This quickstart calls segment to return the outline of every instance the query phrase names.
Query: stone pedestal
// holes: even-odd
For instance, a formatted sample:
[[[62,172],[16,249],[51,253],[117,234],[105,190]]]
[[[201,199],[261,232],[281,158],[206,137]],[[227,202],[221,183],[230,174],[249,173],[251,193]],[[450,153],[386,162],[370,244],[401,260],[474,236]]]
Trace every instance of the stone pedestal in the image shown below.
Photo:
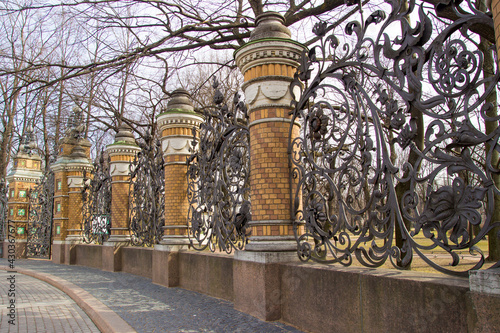
[[[280,267],[279,263],[298,260],[296,252],[265,252],[237,251],[234,258],[233,271],[234,305],[235,309],[252,315],[262,320],[271,321],[281,319],[281,280]]]
[[[128,242],[119,242],[113,241],[111,242],[104,242],[102,249],[102,269],[106,271],[115,272],[122,270],[122,247],[128,245]]]
[[[52,250],[51,248],[52,256],[52,262],[56,263],[57,264],[64,264],[66,256],[65,257],[66,246],[66,242],[64,241],[58,240],[54,240],[52,243]]]
[[[175,287],[179,286],[179,251],[186,250],[187,246],[175,246],[157,244],[154,248],[153,255],[153,263],[152,282],[161,285],[168,287]]]

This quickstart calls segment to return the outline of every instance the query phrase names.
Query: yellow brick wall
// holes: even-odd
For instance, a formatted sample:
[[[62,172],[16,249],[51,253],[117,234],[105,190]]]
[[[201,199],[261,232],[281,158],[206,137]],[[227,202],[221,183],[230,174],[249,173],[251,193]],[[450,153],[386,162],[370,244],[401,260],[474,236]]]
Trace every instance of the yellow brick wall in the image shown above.
[[[110,157],[110,161],[112,162],[121,161],[127,161],[132,162],[134,160],[134,156],[132,155],[114,155]]]
[[[244,74],[244,78],[245,82],[257,77],[272,75],[276,75],[283,76],[293,77],[296,70],[293,66],[281,64],[266,64],[264,65],[256,66],[248,69]]]
[[[165,226],[180,225],[182,228],[165,229],[164,235],[186,235],[186,230],[184,227],[186,224],[189,206],[187,195],[187,165],[173,164],[167,164],[173,162],[186,162],[186,155],[168,155],[165,159],[165,187]]]
[[[173,128],[168,128],[164,129],[162,133],[162,137],[171,136],[181,135],[192,136],[192,130],[191,128],[177,127],[171,127]]]
[[[113,182],[120,181],[125,181],[127,182],[112,183],[112,191],[111,214],[111,227],[114,228],[128,228],[129,210],[129,184],[128,182],[130,178],[129,176],[113,176],[112,180]],[[114,230],[112,228],[111,232],[112,235],[128,235],[128,231],[124,230]]]
[[[72,207],[69,211],[68,218],[68,229],[82,229],[82,222],[83,218],[82,211],[83,202],[81,193],[76,189],[72,189],[73,191],[69,193],[69,207]],[[78,235],[81,233],[78,231],[68,231],[68,235]]]
[[[54,227],[53,232],[54,240],[65,240],[67,233],[67,220],[60,220],[68,218],[69,204],[68,194],[67,173],[66,171],[59,171],[54,173],[54,190],[54,212],[53,216],[54,220]],[[60,228],[60,235],[57,234],[57,229],[58,225]],[[60,189],[58,185],[59,181],[61,185]],[[60,209],[58,212],[58,205],[60,205]]]

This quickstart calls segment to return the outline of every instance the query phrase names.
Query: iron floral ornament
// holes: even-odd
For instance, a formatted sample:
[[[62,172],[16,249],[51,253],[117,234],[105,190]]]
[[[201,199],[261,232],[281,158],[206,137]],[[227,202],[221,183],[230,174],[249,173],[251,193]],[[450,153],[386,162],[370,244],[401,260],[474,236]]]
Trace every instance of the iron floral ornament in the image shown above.
[[[154,139],[149,133],[145,138],[144,142],[139,143],[141,150],[134,158],[133,162],[130,165],[130,186],[129,199],[130,211],[129,224],[131,236],[131,244],[135,246],[146,246],[150,247],[160,242],[163,236],[163,227],[165,224],[165,179],[163,154],[160,141]]]
[[[51,240],[53,220],[54,194],[55,186],[54,173],[47,167],[38,185],[29,191],[29,213],[27,227],[27,236],[26,255],[32,257],[50,257],[51,251]]]
[[[83,182],[84,186],[82,190],[83,214],[83,235],[82,239],[84,243],[93,243],[102,244],[110,238],[110,224],[112,192],[111,177],[109,167],[110,159],[109,154],[106,161],[102,150],[99,157],[94,163],[90,178],[87,178],[87,174],[85,170]]]
[[[378,9],[367,17],[360,11],[361,22],[355,21],[346,24],[344,32],[349,39],[344,44],[334,35],[327,36],[328,23],[318,22],[313,31],[321,38],[320,44],[304,52],[290,91],[301,90],[292,103],[292,123],[302,124],[299,137],[292,137],[293,125],[290,130],[289,152],[293,174],[292,178],[294,227],[300,260],[352,265],[354,258],[364,266],[379,267],[389,262],[397,268],[408,269],[416,255],[430,266],[444,273],[467,276],[468,270],[481,268],[487,260],[477,244],[487,237],[498,237],[494,230],[500,223],[494,220],[495,196],[499,195],[499,120],[492,99],[497,90],[499,75],[491,49],[481,51],[471,30],[480,27],[493,32],[492,14],[478,11],[471,1],[450,2],[447,6],[458,18],[437,30],[430,19],[438,13],[425,12],[423,6],[417,7],[414,1],[391,0],[388,13]],[[434,251],[448,259],[449,266],[429,255]],[[484,74],[487,66],[493,66],[493,74]],[[419,18],[413,25],[408,22],[410,16]],[[489,267],[500,267],[499,261]]]
[[[212,251],[218,250],[231,253],[233,249],[243,249],[248,240],[250,233],[248,222],[251,222],[251,208],[249,183],[250,167],[248,119],[244,102],[240,100],[240,94],[235,94],[232,110],[225,104],[222,92],[218,89],[219,83],[214,79],[214,107],[204,109],[204,116],[205,120],[200,126],[198,139],[198,130],[193,127],[192,155],[187,159],[188,169],[188,198],[190,205],[188,216],[188,232],[191,246],[198,251],[208,248]]]

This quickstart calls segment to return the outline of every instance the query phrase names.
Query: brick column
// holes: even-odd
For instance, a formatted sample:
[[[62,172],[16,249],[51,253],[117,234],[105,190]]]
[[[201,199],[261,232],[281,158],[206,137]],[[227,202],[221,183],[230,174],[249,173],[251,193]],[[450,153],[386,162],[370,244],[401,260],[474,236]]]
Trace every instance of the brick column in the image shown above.
[[[159,245],[155,245],[155,250],[153,254],[153,282],[168,286],[175,286],[178,282],[178,270],[177,261],[178,251],[187,248],[189,241],[187,234],[187,218],[189,206],[187,195],[187,168],[186,159],[191,153],[189,149],[192,138],[192,127],[198,128],[203,118],[195,112],[189,94],[183,89],[178,89],[173,92],[164,112],[159,115],[158,123],[162,136],[162,147],[165,165],[165,222],[163,238]]]
[[[235,52],[236,63],[244,75],[245,82],[243,86],[249,114],[250,148],[251,171],[250,176],[252,215],[251,227],[252,235],[244,251],[235,252],[234,277],[235,308],[265,320],[278,320],[281,314],[279,289],[278,268],[273,263],[293,260],[297,258],[296,247],[291,218],[290,177],[288,147],[291,118],[289,114],[292,97],[289,88],[299,64],[299,59],[305,47],[290,39],[290,31],[284,25],[284,18],[279,13],[270,12],[257,16],[256,27],[252,33],[249,42]],[[298,123],[291,136],[297,136],[299,128]],[[260,275],[260,279],[247,278]]]
[[[283,19],[280,14],[271,12],[260,15],[256,20],[256,27],[250,38],[250,42],[238,50],[235,55],[237,65],[243,73],[245,81],[243,88],[249,108],[249,118],[251,171],[250,175],[252,210],[252,236],[245,250],[252,251],[294,251],[296,247],[292,226],[290,200],[290,174],[287,149],[289,140],[290,120],[289,112],[292,98],[289,87],[298,66],[298,61],[304,47],[290,39],[290,32],[283,24]],[[293,134],[298,135],[298,125]]]
[[[15,254],[16,258],[26,258],[27,231],[27,224],[29,216],[29,203],[28,194],[30,190],[35,187],[42,176],[41,165],[41,157],[35,152],[31,152],[23,146],[28,142],[25,142],[20,145],[18,152],[13,159],[13,168],[6,177],[9,184],[8,201],[8,211],[7,219],[11,222],[6,230],[9,234],[5,239],[15,239]],[[9,242],[5,241],[3,251],[5,259],[8,254],[13,254],[11,249],[10,253],[8,247]],[[33,131],[29,126],[26,130],[25,136],[31,136]]]
[[[52,262],[62,264],[74,264],[74,246],[81,241],[82,217],[82,209],[81,190],[83,178],[83,170],[92,170],[92,164],[90,158],[90,142],[86,139],[79,139],[69,135],[63,139],[57,160],[51,167],[54,174],[54,195],[53,228]]]
[[[83,202],[82,197],[83,179],[84,171],[91,172],[92,166],[89,156],[90,152],[90,144],[87,140],[83,140],[74,147],[70,156],[71,160],[67,165],[67,174],[66,174],[68,193],[68,221],[66,230],[67,234],[64,246],[64,264],[74,264],[76,257],[75,246],[80,243],[82,239],[83,219]],[[89,148],[87,151],[81,145]]]
[[[103,254],[103,269],[110,271],[117,271],[121,270],[121,265],[120,248],[128,244],[130,240],[129,224],[129,198],[130,176],[130,165],[136,155],[140,150],[130,129],[124,122],[115,137],[115,142],[107,147],[107,151],[110,157],[110,169],[112,180],[111,225],[111,233],[108,241],[104,243]]]

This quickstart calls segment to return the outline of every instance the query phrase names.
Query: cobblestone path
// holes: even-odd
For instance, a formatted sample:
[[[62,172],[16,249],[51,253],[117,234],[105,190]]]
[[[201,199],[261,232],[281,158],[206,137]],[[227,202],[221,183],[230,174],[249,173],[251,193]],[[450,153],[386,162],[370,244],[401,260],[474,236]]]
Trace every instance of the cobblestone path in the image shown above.
[[[294,328],[278,322],[265,322],[235,310],[231,302],[203,295],[199,293],[177,288],[168,288],[153,284],[150,279],[121,272],[107,272],[91,268],[78,266],[58,265],[48,261],[36,260],[16,260],[16,266],[50,274],[66,280],[84,289],[107,306],[125,320],[138,332],[264,332],[268,333],[277,332],[302,332]],[[0,259],[0,265],[7,265],[6,259]],[[2,311],[2,329],[5,317]],[[4,288],[8,283],[0,283]]]

